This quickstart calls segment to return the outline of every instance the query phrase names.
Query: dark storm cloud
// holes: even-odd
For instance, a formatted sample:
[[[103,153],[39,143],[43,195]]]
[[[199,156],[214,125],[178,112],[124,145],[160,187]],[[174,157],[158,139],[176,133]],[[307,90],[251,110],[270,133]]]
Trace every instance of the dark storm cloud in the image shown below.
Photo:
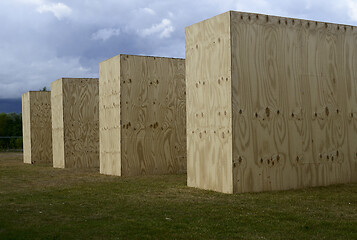
[[[98,62],[121,53],[151,55],[174,57],[184,57],[184,27],[226,11],[231,10],[246,11],[285,16],[343,23],[354,24],[357,19],[357,3],[353,0],[331,1],[311,1],[245,0],[239,1],[205,0],[193,1],[195,0],[172,1],[154,0],[150,1],[136,0],[128,1],[106,0],[3,0],[0,3],[0,20],[1,24],[0,39],[0,98],[17,98],[24,92],[31,90],[37,90],[45,86],[49,87],[51,82],[63,76],[74,77],[98,77]]]

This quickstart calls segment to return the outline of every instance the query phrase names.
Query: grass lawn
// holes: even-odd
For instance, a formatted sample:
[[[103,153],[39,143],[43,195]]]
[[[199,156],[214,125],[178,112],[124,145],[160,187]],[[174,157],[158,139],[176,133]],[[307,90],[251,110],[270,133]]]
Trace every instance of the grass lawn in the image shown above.
[[[98,169],[84,170],[54,169],[48,165],[23,165],[21,153],[0,153],[0,239],[357,239],[357,184],[348,184],[291,191],[230,195],[195,189],[186,187],[186,175],[176,175],[133,177],[114,177],[99,175]]]

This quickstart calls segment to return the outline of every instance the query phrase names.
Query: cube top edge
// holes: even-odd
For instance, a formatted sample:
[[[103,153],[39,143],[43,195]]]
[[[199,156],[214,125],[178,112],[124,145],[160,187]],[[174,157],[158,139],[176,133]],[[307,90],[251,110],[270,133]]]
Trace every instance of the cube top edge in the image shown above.
[[[106,63],[104,62],[113,61],[119,61],[123,58],[130,58],[128,57],[135,58],[146,58],[163,59],[169,59],[182,60],[186,60],[183,58],[165,57],[154,56],[138,55],[120,54],[105,60],[99,63],[99,65]]]
[[[24,96],[32,94],[49,94],[52,92],[50,91],[29,91],[22,94],[22,96]]]
[[[231,16],[235,15],[235,17],[240,16],[244,19],[248,18],[251,19],[259,19],[257,18],[270,19],[268,18],[278,21],[291,21],[304,22],[309,23],[307,22],[318,24],[328,24],[335,25],[341,27],[345,27],[356,28],[357,26],[342,23],[338,23],[308,19],[298,18],[288,17],[273,15],[257,13],[246,12],[236,11],[231,10],[226,12],[225,12],[212,17],[193,24],[186,27],[185,26],[185,30],[186,30],[195,25],[203,23],[217,17],[228,14]]]

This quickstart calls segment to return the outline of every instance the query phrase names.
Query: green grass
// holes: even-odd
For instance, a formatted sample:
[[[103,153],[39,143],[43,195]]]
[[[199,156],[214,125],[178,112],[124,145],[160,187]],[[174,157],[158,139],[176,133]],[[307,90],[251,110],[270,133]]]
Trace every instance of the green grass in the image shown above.
[[[97,173],[98,169],[84,170],[55,169],[45,165],[36,166],[22,164],[22,155],[18,153],[0,153],[0,239],[357,239],[357,184],[349,184],[290,191],[233,195],[229,195],[195,189],[186,187],[186,175],[149,176],[124,178],[104,176]]]

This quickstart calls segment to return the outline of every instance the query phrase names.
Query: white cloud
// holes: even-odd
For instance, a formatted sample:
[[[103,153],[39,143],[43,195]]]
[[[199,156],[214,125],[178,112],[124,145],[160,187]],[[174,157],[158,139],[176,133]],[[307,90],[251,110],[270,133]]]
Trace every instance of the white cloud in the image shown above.
[[[70,15],[72,11],[73,10],[66,5],[62,3],[54,3],[52,4],[43,4],[39,6],[38,5],[37,11],[40,13],[48,12],[52,12],[59,20],[66,16]]]
[[[353,21],[357,21],[357,1],[353,0],[347,0],[348,12],[348,14],[351,20]]]
[[[114,36],[116,36],[120,35],[120,29],[116,28],[104,28],[106,29],[101,29],[96,32],[92,34],[92,39],[95,40],[100,40],[105,41]]]
[[[166,38],[170,37],[172,32],[174,31],[174,27],[173,27],[171,22],[169,19],[163,18],[165,19],[162,19],[161,23],[152,25],[150,28],[147,28],[141,31],[139,31],[139,34],[144,37],[155,34],[159,34],[159,38]]]
[[[151,15],[155,15],[156,13],[153,9],[149,8],[145,7],[147,8],[141,8],[140,10],[146,13]]]

